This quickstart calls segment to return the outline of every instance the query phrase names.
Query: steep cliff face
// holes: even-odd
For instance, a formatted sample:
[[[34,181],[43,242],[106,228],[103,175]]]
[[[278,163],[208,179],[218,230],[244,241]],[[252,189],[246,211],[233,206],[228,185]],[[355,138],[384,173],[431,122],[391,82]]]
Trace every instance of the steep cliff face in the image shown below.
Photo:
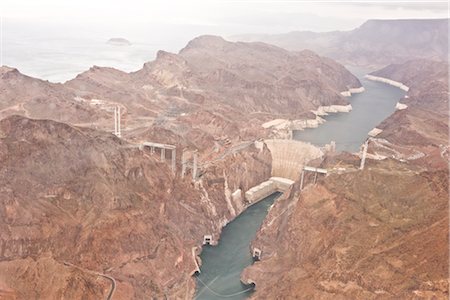
[[[317,185],[307,185],[306,189],[300,192],[298,184],[294,186],[287,197],[275,204],[253,244],[263,250],[263,259],[246,270],[243,275],[244,280],[256,283],[255,299],[394,299],[447,299],[449,294],[448,269],[449,220],[448,213],[448,158],[448,85],[447,64],[427,62],[421,60],[388,67],[373,74],[409,84],[410,88],[406,98],[399,100],[408,107],[397,111],[378,126],[383,131],[369,141],[368,159],[364,170],[359,170],[359,158],[348,154],[325,157],[325,161],[316,161],[320,166],[329,170],[329,175],[319,179]],[[304,181],[311,184],[311,176]]]
[[[298,117],[323,104],[345,103],[340,91],[359,86],[358,80],[340,65],[310,52],[293,53],[265,44],[229,43],[218,37],[199,37],[178,54],[160,52],[156,60],[145,65],[140,72],[126,73],[108,68],[93,67],[65,84],[52,84],[22,75],[17,70],[1,68],[1,93],[0,150],[0,215],[0,294],[14,295],[20,299],[56,297],[75,298],[103,298],[111,289],[110,275],[117,284],[114,293],[118,298],[184,298],[194,293],[194,283],[190,275],[197,268],[192,255],[206,233],[218,238],[222,226],[239,214],[248,204],[242,196],[250,188],[270,178],[272,167],[270,151],[263,144],[252,142],[268,134],[260,124],[277,115]],[[178,150],[199,151],[200,178],[193,184],[189,172],[184,179],[173,175],[168,165],[156,157],[131,145],[145,140],[175,144]],[[121,107],[123,140],[106,133],[113,128],[112,108]],[[27,117],[60,120],[69,124],[63,124],[48,120],[32,120]]]
[[[233,37],[233,40],[250,41],[262,41],[282,47],[289,50],[297,50],[310,49],[322,55],[331,57],[342,63],[369,66],[384,66],[388,64],[404,62],[408,60],[421,58],[438,61],[443,60],[448,60],[448,19],[442,19],[418,20],[369,20],[356,29],[349,31],[338,31],[322,33],[308,32],[295,32],[273,35],[245,35]]]
[[[131,137],[134,131],[140,128],[156,126],[175,133],[186,132],[192,127],[211,142],[216,136],[229,135],[239,136],[243,139],[265,136],[266,132],[260,125],[274,118],[304,119],[321,106],[337,104],[349,104],[340,93],[361,86],[357,78],[339,64],[330,59],[319,56],[311,51],[291,52],[264,43],[233,43],[216,36],[202,36],[193,40],[178,54],[159,51],[156,59],[145,64],[141,70],[129,74],[114,69],[95,66],[64,84],[52,84],[22,75],[16,70],[3,69],[1,87],[6,93],[2,93],[0,117],[19,114],[34,118],[44,118],[111,131],[113,127],[113,107],[121,106],[123,133]]]
[[[262,261],[255,264],[244,272],[244,279],[256,282],[255,299],[388,299],[427,298],[446,299],[448,295],[448,173],[446,169],[430,171],[392,161],[370,163],[366,170],[331,175],[323,179],[315,186],[309,186],[300,193],[293,191],[289,199],[279,203],[280,207],[271,211],[254,244],[263,251]],[[342,164],[345,160],[339,158]]]
[[[0,121],[0,190],[2,195],[0,203],[0,288],[2,292],[16,295],[18,299],[43,298],[101,298],[108,294],[111,287],[111,282],[100,274],[113,277],[116,282],[115,297],[122,299],[140,299],[150,297],[184,297],[194,292],[194,284],[190,274],[196,269],[191,248],[199,245],[204,234],[218,235],[223,224],[242,211],[246,204],[241,198],[231,203],[228,194],[239,188],[245,190],[270,176],[270,155],[266,147],[257,149],[253,144],[203,168],[200,179],[194,186],[189,179],[173,175],[167,164],[159,161],[156,157],[106,133],[49,121],[40,121],[14,116]]]
[[[448,64],[443,62],[434,62],[422,60],[413,60],[402,64],[392,65],[373,73],[374,75],[389,78],[406,84],[410,86],[407,96],[399,101],[408,107],[403,110],[398,110],[378,126],[382,131],[376,138],[370,147],[371,153],[382,156],[391,156],[404,159],[433,168],[438,167],[440,159],[448,157],[448,119],[449,113],[448,90]]]
[[[298,114],[316,108],[321,105],[340,104],[347,103],[339,96],[340,92],[361,86],[358,80],[340,65],[329,59],[320,57],[311,51],[304,51],[297,53],[290,52],[274,46],[262,43],[233,43],[216,36],[201,36],[191,41],[185,48],[180,51],[180,56],[184,58],[193,72],[197,74],[196,83],[200,88],[214,93],[214,97],[222,103],[247,112],[253,112],[257,111],[288,114]]]

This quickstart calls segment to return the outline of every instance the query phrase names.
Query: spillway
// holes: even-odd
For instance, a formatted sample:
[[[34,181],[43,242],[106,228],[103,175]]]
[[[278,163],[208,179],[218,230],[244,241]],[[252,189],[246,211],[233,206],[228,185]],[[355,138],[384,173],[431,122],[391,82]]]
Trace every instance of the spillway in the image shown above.
[[[239,277],[242,271],[253,262],[249,246],[267,214],[269,208],[281,194],[275,193],[254,204],[248,208],[224,228],[218,246],[204,246],[200,257],[202,261],[201,272],[197,277],[197,289],[195,299],[245,299],[252,293],[253,287],[242,284]],[[320,147],[335,140],[337,150],[357,151],[366,139],[370,131],[391,114],[395,111],[398,101],[406,92],[396,87],[387,85],[383,83],[371,81],[363,77],[370,71],[362,69],[349,68],[358,77],[365,88],[365,92],[352,95],[349,99],[353,108],[352,112],[344,113],[332,113],[324,117],[328,121],[317,128],[294,132],[294,139],[307,142]],[[296,180],[304,161],[321,155],[316,148],[297,141],[283,140],[266,140],[267,145],[271,151],[273,157],[272,176],[276,176]]]

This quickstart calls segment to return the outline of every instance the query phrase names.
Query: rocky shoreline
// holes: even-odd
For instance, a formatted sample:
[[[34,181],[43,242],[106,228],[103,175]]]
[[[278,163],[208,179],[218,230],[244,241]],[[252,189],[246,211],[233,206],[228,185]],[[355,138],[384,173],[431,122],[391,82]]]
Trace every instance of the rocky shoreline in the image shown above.
[[[380,124],[376,136],[369,141],[368,159],[364,170],[359,170],[360,157],[348,154],[328,155],[312,164],[328,169],[329,175],[319,180],[316,185],[309,184],[301,193],[296,183],[283,200],[278,202],[270,212],[252,245],[263,251],[262,259],[243,271],[242,281],[256,283],[256,290],[251,299],[299,296],[310,299],[339,299],[424,298],[446,299],[449,293],[448,270],[448,179],[448,148],[444,146],[448,138],[444,129],[448,129],[448,111],[436,109],[448,105],[448,76],[444,66],[428,62],[428,68],[423,73],[427,81],[418,78],[408,83],[414,87],[403,101],[409,109],[397,109],[393,114]],[[391,72],[413,76],[417,63],[409,63],[386,68]],[[430,94],[427,87],[431,84],[439,88]],[[402,88],[400,75],[394,86]],[[423,130],[424,122],[434,125]],[[420,191],[405,195],[405,191]],[[382,82],[393,84],[385,78]],[[427,264],[416,264],[425,260]]]

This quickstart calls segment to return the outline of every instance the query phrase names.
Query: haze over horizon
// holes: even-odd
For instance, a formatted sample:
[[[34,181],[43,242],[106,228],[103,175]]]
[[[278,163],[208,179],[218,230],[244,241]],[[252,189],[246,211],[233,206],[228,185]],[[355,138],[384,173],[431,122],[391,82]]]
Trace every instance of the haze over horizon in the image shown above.
[[[94,0],[0,0],[0,299],[106,299],[110,300],[171,299],[216,300],[285,299],[324,300],[347,299],[449,299],[449,162],[449,30],[448,1],[412,1],[178,0]]]
[[[190,40],[200,35],[211,34],[226,37],[242,34],[274,34],[295,31],[321,31],[352,30],[370,19],[448,18],[448,5],[445,1],[421,2],[344,2],[331,1],[317,3],[309,1],[171,1],[169,6],[166,1],[154,1],[150,3],[141,0],[123,3],[119,1],[88,1],[84,0],[75,2],[50,0],[38,1],[21,0],[17,1],[7,0],[0,3],[0,15],[3,19],[3,64],[16,68],[29,75],[53,81],[65,81],[94,65],[113,67],[126,71],[133,71],[139,69],[143,63],[154,59],[158,49],[177,53]],[[134,46],[118,48],[107,47],[103,44],[111,37],[121,37],[130,40]],[[31,50],[34,56],[33,61],[29,61]]]

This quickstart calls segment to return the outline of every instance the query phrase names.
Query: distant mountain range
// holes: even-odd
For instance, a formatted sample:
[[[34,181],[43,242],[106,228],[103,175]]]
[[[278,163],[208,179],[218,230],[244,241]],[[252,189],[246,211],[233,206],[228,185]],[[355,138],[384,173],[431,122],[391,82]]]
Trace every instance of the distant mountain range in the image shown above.
[[[369,20],[356,29],[349,31],[337,31],[320,33],[308,31],[298,31],[282,34],[267,35],[255,34],[249,34],[234,36],[230,39],[237,41],[260,41],[279,46],[286,49],[296,51],[308,49],[337,60],[342,63],[347,64],[378,67],[394,63],[400,63],[412,59],[424,58],[434,60],[448,60],[448,19],[418,19],[416,20]]]

